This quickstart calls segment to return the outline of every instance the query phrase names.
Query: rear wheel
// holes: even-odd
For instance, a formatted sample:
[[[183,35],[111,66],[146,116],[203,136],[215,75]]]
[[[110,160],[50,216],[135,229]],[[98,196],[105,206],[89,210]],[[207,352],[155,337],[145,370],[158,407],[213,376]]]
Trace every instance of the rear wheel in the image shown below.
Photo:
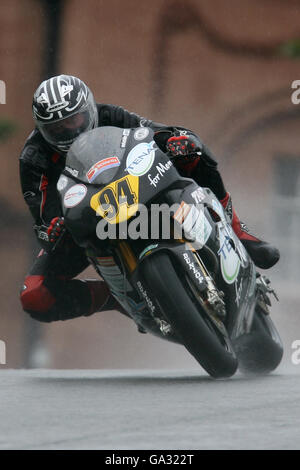
[[[168,254],[160,252],[146,259],[142,267],[143,274],[148,282],[149,287],[157,300],[166,319],[170,324],[176,335],[180,338],[182,343],[197,361],[212,377],[216,378],[231,377],[235,372],[238,365],[236,356],[228,337],[222,335],[216,326],[214,321],[209,319],[208,315],[200,305],[193,301],[187,288],[179,277]]]
[[[264,314],[257,305],[254,318],[251,332],[238,338],[234,345],[239,361],[239,370],[245,374],[266,374],[271,372],[280,364],[283,354],[283,346],[278,332],[269,315]]]

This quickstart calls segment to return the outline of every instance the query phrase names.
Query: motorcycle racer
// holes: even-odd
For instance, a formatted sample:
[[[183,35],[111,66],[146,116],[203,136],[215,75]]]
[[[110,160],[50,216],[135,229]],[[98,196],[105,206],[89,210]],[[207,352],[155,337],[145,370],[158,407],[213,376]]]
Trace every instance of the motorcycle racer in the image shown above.
[[[59,196],[56,186],[60,175],[65,166],[65,160],[68,149],[79,135],[97,127],[112,126],[123,128],[149,127],[155,131],[155,142],[171,159],[181,175],[193,178],[198,185],[208,187],[213,191],[231,218],[233,229],[243,244],[256,265],[264,269],[272,267],[279,260],[279,253],[276,248],[251,234],[245,225],[239,219],[232,205],[231,196],[226,190],[215,158],[194,132],[180,127],[168,126],[146,119],[119,106],[108,104],[96,103],[91,91],[83,81],[70,75],[58,75],[42,82],[33,95],[33,116],[36,127],[26,141],[20,156],[20,175],[23,194],[34,220],[34,230],[42,249],[25,279],[20,297],[23,308],[34,319],[45,322],[70,319],[82,316],[88,316],[98,311],[114,309],[123,310],[111,295],[105,282],[100,280],[85,280],[73,279],[88,266],[89,262],[83,249],[76,245],[64,226]]]

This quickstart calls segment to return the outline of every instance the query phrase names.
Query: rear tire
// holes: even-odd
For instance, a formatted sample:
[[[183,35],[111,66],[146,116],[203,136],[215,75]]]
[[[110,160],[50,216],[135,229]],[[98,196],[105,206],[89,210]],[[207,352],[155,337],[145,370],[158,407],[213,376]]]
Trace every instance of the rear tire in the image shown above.
[[[211,319],[211,324],[206,312],[201,312],[201,306],[195,305],[182,282],[179,278],[170,258],[166,253],[159,252],[146,258],[142,266],[142,271],[145,278],[148,282],[149,291],[152,291],[154,296],[159,304],[166,319],[170,324],[176,335],[180,338],[182,343],[190,353],[205,370],[214,378],[223,378],[232,376],[236,372],[238,365],[237,358],[229,340],[226,347],[221,340],[214,328],[216,329]]]
[[[251,332],[249,334],[241,336],[234,344],[237,354],[239,362],[239,370],[244,374],[252,375],[255,374],[268,374],[277,368],[281,361],[283,354],[283,348],[282,343],[276,328],[269,315],[265,315],[257,306],[255,313]]]

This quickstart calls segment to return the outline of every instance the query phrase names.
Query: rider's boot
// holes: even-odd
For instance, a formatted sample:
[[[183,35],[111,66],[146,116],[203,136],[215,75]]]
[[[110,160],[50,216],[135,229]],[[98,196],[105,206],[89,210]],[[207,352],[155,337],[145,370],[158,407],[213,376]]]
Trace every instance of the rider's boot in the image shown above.
[[[232,205],[231,195],[227,191],[225,198],[220,201],[226,212],[230,218],[232,227],[234,231],[244,246],[256,266],[262,269],[266,269],[270,268],[277,263],[280,257],[279,250],[274,246],[266,242],[259,239],[250,233],[248,227],[244,223],[240,221]]]

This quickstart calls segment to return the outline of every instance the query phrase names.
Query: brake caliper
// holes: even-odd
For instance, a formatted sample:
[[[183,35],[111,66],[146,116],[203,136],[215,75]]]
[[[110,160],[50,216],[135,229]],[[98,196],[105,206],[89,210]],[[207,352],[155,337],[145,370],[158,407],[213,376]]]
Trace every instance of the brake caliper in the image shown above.
[[[274,295],[275,299],[279,301],[278,295],[277,294],[273,288],[271,287],[271,283],[269,279],[265,276],[260,274],[261,273],[257,273],[256,276],[257,276],[256,283],[258,294],[257,299],[258,297],[258,304],[266,315],[270,314],[269,313],[269,309],[268,306],[271,306],[271,302],[269,296],[270,294]]]

